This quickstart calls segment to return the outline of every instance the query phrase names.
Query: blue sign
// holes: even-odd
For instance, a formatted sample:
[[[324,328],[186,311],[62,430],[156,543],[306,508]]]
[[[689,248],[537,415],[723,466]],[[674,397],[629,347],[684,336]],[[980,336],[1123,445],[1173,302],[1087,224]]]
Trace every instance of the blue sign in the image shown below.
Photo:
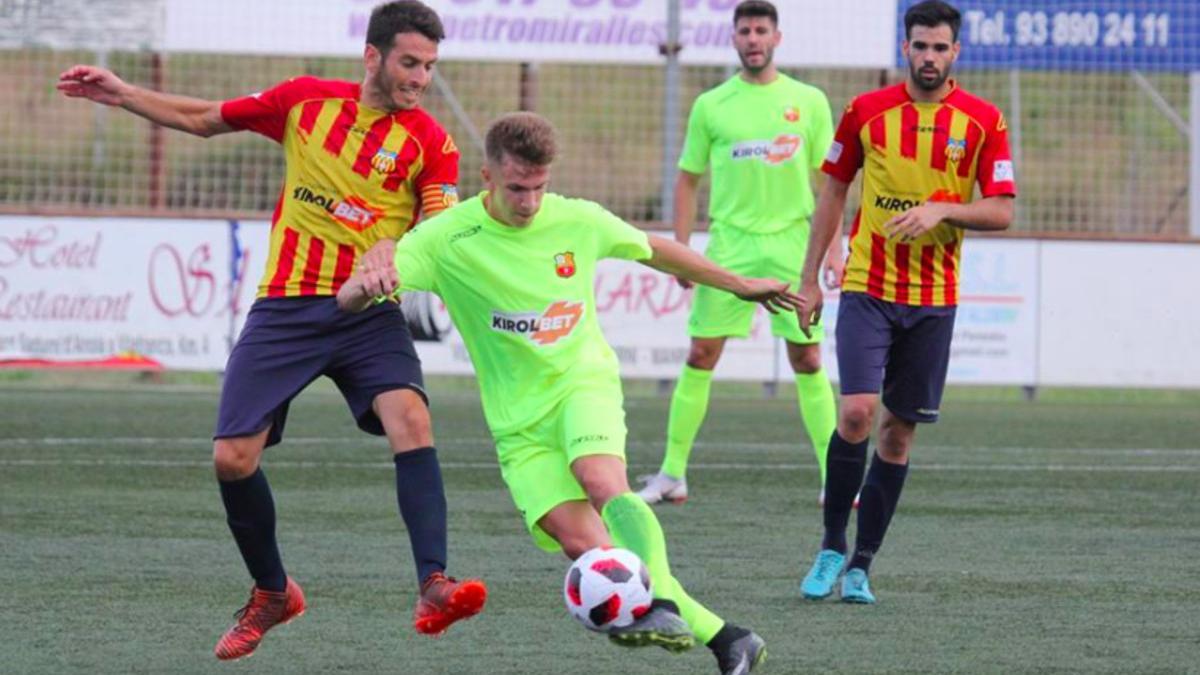
[[[956,65],[962,67],[1040,69],[1047,70],[1109,70],[1200,71],[1200,0],[949,0],[962,12],[963,20],[959,38],[963,49]],[[919,0],[899,0],[898,23],[900,42],[904,40],[903,13]],[[907,58],[898,53],[898,65],[907,67]]]

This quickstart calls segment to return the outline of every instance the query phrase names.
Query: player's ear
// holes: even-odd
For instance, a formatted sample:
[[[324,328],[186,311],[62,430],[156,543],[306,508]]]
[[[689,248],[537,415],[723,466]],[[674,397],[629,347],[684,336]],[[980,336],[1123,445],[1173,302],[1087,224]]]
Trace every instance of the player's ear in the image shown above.
[[[364,49],[364,64],[367,74],[373,76],[378,72],[382,64],[382,53],[373,45],[368,43]]]

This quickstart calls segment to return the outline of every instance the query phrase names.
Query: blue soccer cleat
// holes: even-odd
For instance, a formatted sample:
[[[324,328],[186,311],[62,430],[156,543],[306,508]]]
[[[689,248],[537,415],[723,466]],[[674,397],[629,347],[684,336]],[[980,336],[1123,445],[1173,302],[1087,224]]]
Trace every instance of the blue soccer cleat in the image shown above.
[[[826,549],[819,552],[810,570],[801,583],[801,591],[804,598],[811,600],[820,600],[832,595],[833,587],[841,572],[845,561],[845,555],[831,549]]]
[[[850,568],[844,575],[841,588],[841,601],[845,603],[860,604],[876,604],[876,599],[870,589],[869,581],[866,572],[859,568]]]

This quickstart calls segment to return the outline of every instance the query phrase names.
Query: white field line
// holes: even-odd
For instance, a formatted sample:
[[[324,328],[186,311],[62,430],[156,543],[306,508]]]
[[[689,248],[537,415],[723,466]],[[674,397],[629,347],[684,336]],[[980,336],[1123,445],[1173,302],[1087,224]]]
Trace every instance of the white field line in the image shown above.
[[[92,447],[100,445],[154,446],[198,446],[211,447],[212,440],[202,437],[117,437],[80,437],[0,438],[0,449],[26,447]],[[1151,457],[1155,456],[1180,457],[1200,456],[1200,448],[1171,449],[1167,448],[1059,448],[1003,446],[979,448],[969,451],[984,456],[991,454],[1071,454],[1130,457]],[[285,451],[289,445],[312,446],[368,446],[385,447],[382,440],[365,437],[360,433],[341,437],[285,437],[279,448]],[[694,447],[714,449],[776,450],[780,451],[797,450],[809,451],[808,444],[794,443],[737,441],[733,442],[697,441]],[[451,446],[492,447],[494,443],[490,437],[456,438]],[[937,452],[964,452],[969,450],[961,446],[918,445],[913,451],[918,458],[922,450]],[[626,445],[635,448],[653,448],[661,446],[661,442],[633,441]]]
[[[1105,466],[1046,464],[934,464],[918,464],[917,471],[952,472],[1015,472],[1144,473],[1200,473],[1200,466],[1172,465],[1115,465]],[[0,459],[0,466],[17,467],[45,467],[68,466],[157,468],[211,468],[211,461],[199,460],[174,460],[93,458],[89,459]],[[391,470],[395,466],[390,462],[347,462],[268,460],[263,464],[272,469],[342,469]],[[694,463],[689,463],[689,470],[706,471],[817,471],[815,466],[786,463]],[[439,464],[444,469],[498,470],[496,462],[472,462],[444,461]],[[628,466],[632,470],[654,470],[657,465],[635,463]]]

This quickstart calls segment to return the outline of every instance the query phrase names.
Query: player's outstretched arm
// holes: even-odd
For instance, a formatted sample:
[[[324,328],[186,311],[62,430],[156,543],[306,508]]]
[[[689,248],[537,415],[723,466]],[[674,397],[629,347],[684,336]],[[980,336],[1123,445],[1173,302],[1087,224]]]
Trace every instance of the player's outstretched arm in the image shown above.
[[[650,267],[683,279],[728,291],[744,300],[761,303],[771,313],[795,310],[799,305],[799,297],[789,291],[787,282],[770,279],[756,279],[741,277],[716,264],[683,244],[651,234],[648,238],[653,254],[651,258],[640,262]]]
[[[340,310],[353,313],[361,312],[393,295],[399,287],[399,278],[395,267],[387,269],[377,269],[355,272],[341,287],[335,297]]]
[[[76,65],[60,74],[57,89],[68,97],[83,98],[106,105],[121,107],[157,124],[203,137],[207,137],[235,130],[221,117],[219,102],[157,92],[127,83],[107,69],[86,65]]]
[[[823,305],[823,295],[819,282],[819,274],[823,261],[830,252],[831,242],[840,233],[842,217],[850,184],[829,175],[822,186],[811,221],[810,235],[806,257],[803,263],[799,294],[802,306],[798,311],[800,327],[806,336],[811,337],[810,326],[819,321]]]
[[[674,193],[674,216],[672,225],[676,241],[686,246],[689,242],[696,215],[697,205],[697,194],[702,175],[680,170],[677,177]],[[681,287],[688,288],[692,287],[692,282],[682,277],[675,277]]]

